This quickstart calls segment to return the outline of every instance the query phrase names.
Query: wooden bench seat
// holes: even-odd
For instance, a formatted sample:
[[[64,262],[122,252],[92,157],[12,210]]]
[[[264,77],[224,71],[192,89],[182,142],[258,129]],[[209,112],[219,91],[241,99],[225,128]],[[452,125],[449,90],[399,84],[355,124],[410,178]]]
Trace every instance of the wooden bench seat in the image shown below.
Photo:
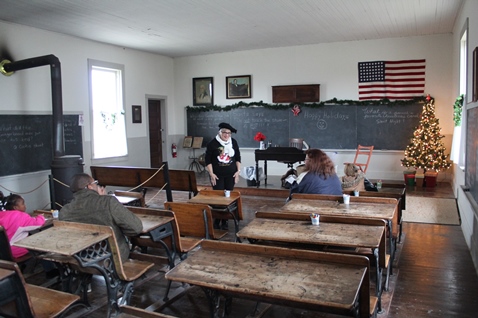
[[[29,284],[26,283],[20,270],[17,263],[0,260],[0,271],[4,274],[0,276],[0,292],[1,296],[0,305],[0,316],[29,318],[30,317],[43,318],[56,317],[77,305],[81,305],[79,296],[55,290]]]
[[[189,193],[189,199],[198,193],[196,176],[193,170],[168,170],[166,162],[163,162],[164,166],[162,171],[157,168],[134,167],[126,166],[90,166],[91,175],[94,179],[98,180],[99,184],[107,186],[133,187],[147,187],[162,188],[166,185],[165,189],[167,193],[168,201],[172,201],[172,190],[177,191],[185,191]]]

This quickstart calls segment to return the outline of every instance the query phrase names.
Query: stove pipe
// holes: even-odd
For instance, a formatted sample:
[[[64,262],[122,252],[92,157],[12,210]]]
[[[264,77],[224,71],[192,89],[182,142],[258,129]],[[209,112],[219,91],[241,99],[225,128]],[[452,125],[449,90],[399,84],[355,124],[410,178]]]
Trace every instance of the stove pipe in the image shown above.
[[[83,172],[83,164],[81,156],[65,156],[64,133],[64,126],[62,104],[61,67],[59,59],[53,55],[47,55],[13,62],[6,60],[0,61],[0,73],[8,76],[12,75],[15,71],[33,68],[41,66],[50,65],[51,77],[52,102],[53,132],[53,161],[51,165],[52,173],[52,177],[65,184],[69,185],[71,179],[74,174]],[[71,200],[72,194],[68,188],[56,182],[50,182],[51,209],[58,209]]]
[[[53,137],[54,157],[59,157],[65,155],[64,140],[64,127],[62,107],[62,97],[61,74],[61,65],[59,59],[53,55],[47,55],[13,62],[3,60],[1,65],[3,69],[2,72],[6,75],[11,75],[15,71],[33,68],[41,66],[50,65],[51,75],[52,104],[53,126]]]

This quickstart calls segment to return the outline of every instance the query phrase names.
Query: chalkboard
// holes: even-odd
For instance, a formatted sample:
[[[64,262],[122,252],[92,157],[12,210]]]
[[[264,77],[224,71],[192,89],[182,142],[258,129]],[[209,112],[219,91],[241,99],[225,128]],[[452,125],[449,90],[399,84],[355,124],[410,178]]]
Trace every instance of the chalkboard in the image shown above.
[[[49,170],[53,159],[52,115],[0,115],[0,141],[1,155],[0,176],[11,175],[44,170]],[[76,155],[83,156],[82,131],[78,123],[78,115],[64,115],[64,125],[65,155]]]
[[[258,131],[262,132],[273,145],[282,146],[288,146],[288,138],[304,138],[311,148],[330,149],[356,149],[357,145],[374,145],[375,149],[388,150],[404,150],[409,143],[413,135],[414,128],[418,126],[422,110],[422,104],[375,105],[326,105],[319,107],[303,107],[297,117],[290,109],[275,109],[260,107],[248,107],[236,108],[229,111],[198,111],[189,107],[187,113],[187,123],[188,135],[195,136],[204,136],[204,144],[214,138],[218,131],[218,123],[227,122],[237,129],[239,133],[232,135],[238,142],[240,147],[258,148],[258,142],[253,138]]]
[[[478,134],[478,107],[467,109],[467,126],[466,143],[465,184],[467,188],[469,188],[470,193],[476,202],[478,202]]]

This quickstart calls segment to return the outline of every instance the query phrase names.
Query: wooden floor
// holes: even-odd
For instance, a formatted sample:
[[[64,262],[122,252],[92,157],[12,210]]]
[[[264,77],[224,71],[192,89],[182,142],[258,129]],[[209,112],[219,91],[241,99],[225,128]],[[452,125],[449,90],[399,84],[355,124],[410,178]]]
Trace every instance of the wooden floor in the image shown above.
[[[396,266],[396,281],[387,314],[379,314],[378,318],[452,317],[476,317],[478,312],[478,278],[462,233],[460,226],[452,226],[412,223],[405,223],[403,227],[404,237]],[[263,185],[258,190],[239,183],[238,189],[243,196],[244,224],[248,223],[254,216],[255,209],[271,200],[283,200],[287,195],[287,191],[281,191],[270,194],[269,190],[279,190],[281,181],[277,177],[271,179],[267,187]],[[192,318],[201,317],[208,317],[208,310],[203,292],[199,288],[193,287],[187,293],[161,312],[175,316]],[[163,272],[159,271],[157,277],[136,287],[131,302],[134,306],[146,308],[162,299],[166,282],[162,276]],[[68,315],[71,317],[105,317],[105,295],[98,291],[105,290],[94,285],[102,283],[94,280],[93,291],[89,296],[94,303],[90,311]],[[263,317],[337,317],[332,315],[323,316],[310,311],[277,306],[273,306]],[[407,195],[448,198],[453,196],[450,184],[440,183],[433,189],[417,189],[409,186]],[[242,300],[233,300],[233,313],[228,317],[246,317],[254,307],[254,302]],[[174,194],[172,199],[179,201],[187,197],[183,194]],[[165,199],[159,194],[151,204],[152,206]],[[197,183],[206,186],[205,178],[200,176]],[[173,284],[174,289],[181,289],[183,286]]]

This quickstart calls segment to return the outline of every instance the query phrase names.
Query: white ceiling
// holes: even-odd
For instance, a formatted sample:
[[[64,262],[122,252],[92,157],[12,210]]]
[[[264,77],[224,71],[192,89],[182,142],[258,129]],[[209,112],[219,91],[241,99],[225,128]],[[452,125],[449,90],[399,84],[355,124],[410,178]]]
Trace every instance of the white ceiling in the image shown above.
[[[463,0],[0,0],[0,20],[116,45],[155,53],[172,57],[176,57],[269,48],[337,42],[451,33]]]

